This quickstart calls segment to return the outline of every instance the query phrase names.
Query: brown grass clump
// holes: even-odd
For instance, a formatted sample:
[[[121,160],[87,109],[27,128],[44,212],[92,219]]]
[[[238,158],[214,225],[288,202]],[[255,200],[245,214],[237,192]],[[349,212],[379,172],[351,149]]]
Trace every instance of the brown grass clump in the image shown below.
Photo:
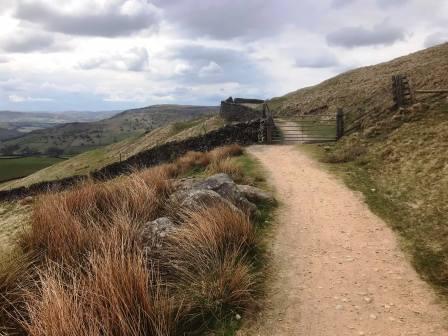
[[[215,160],[210,163],[206,170],[206,175],[212,175],[220,173],[224,173],[229,175],[236,183],[242,181],[244,174],[243,170],[240,164],[231,158],[225,158],[223,159]]]
[[[231,145],[215,148],[214,150],[210,151],[210,154],[211,160],[219,160],[234,156],[238,156],[243,154],[243,150],[241,146],[237,144],[233,144]]]
[[[29,314],[29,319],[22,321],[27,334],[32,336],[59,335],[95,336],[100,335],[128,335],[132,336],[143,335],[167,336],[176,334],[177,322],[183,304],[169,296],[168,289],[162,283],[156,268],[148,267],[142,253],[128,254],[124,249],[106,250],[91,257],[88,273],[79,275],[75,272],[71,273],[68,281],[66,272],[51,266],[47,271],[41,274],[41,290],[37,292],[29,292],[28,297],[27,310]]]
[[[176,165],[180,174],[186,173],[193,168],[205,168],[210,162],[210,158],[208,153],[190,151],[186,153],[186,154],[175,161],[175,165]]]
[[[218,204],[201,210],[189,211],[183,214],[183,224],[168,240],[167,254],[170,265],[164,265],[174,279],[178,279],[178,287],[190,303],[196,319],[203,319],[203,324],[215,319],[225,319],[230,312],[243,312],[253,303],[256,292],[256,278],[251,260],[256,247],[254,230],[247,216],[240,212],[236,212],[226,204]]]
[[[24,305],[23,289],[33,287],[33,280],[29,270],[33,267],[33,261],[29,256],[16,252],[15,253],[8,252],[4,253],[0,253],[0,335],[3,335],[2,332],[6,334],[11,331],[15,332],[19,331],[17,326],[16,313],[22,310]]]
[[[44,195],[37,200],[32,216],[30,229],[21,238],[20,244],[25,251],[44,256],[55,261],[77,262],[81,256],[94,247],[96,240],[91,237],[100,237],[103,232],[115,224],[117,217],[126,217],[137,225],[156,218],[170,189],[170,183],[167,177],[167,172],[157,168],[140,172],[114,181],[103,183],[97,183],[89,182],[75,189],[61,193]]]

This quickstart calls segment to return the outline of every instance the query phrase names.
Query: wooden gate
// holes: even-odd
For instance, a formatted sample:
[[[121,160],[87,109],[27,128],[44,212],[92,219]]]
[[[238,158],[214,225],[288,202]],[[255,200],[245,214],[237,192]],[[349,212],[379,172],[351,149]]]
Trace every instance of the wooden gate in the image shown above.
[[[267,125],[267,142],[272,144],[279,143],[314,143],[333,142],[339,139],[344,134],[343,115],[342,111],[338,111],[338,114],[312,115],[303,115],[288,119],[275,118],[271,120],[271,123]]]

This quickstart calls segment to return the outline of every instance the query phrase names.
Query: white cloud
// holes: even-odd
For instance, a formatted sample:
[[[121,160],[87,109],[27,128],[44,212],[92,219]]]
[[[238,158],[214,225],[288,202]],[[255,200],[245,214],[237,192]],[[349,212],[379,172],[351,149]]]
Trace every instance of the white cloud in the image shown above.
[[[199,76],[203,77],[216,75],[222,73],[223,70],[221,66],[215,62],[214,61],[210,61],[207,65],[202,67],[199,71]]]
[[[33,97],[17,95],[13,94],[15,95],[9,95],[9,100],[14,103],[33,102],[51,102],[54,100],[50,98]]]
[[[437,32],[430,35],[426,38],[424,43],[425,47],[431,47],[440,44],[448,42],[448,31],[444,32]]]
[[[79,63],[79,67],[84,70],[103,69],[126,71],[142,72],[147,70],[149,66],[149,56],[148,51],[144,48],[135,47],[131,49],[126,52],[121,53],[112,55],[95,57],[84,60]]]
[[[189,64],[185,62],[184,63],[180,63],[176,64],[174,71],[175,74],[178,75],[185,75],[191,73],[193,70],[192,66]]]

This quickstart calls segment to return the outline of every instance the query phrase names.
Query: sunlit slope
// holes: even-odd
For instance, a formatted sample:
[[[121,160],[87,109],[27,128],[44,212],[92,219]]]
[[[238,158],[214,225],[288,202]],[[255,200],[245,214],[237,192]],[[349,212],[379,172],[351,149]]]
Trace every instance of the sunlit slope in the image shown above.
[[[5,190],[30,185],[44,181],[50,181],[76,175],[85,175],[91,172],[95,171],[120,160],[124,160],[140,152],[151,148],[157,145],[173,141],[180,140],[206,133],[221,127],[225,123],[217,116],[209,118],[203,118],[190,121],[171,124],[167,126],[159,128],[147,134],[137,137],[129,138],[117,143],[90,151],[86,152],[37,172],[25,178],[0,185],[0,190]]]

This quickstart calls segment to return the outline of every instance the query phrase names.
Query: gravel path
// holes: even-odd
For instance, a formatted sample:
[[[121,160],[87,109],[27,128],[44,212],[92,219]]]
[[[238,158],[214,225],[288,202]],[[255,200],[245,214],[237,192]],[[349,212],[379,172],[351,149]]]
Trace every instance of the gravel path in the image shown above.
[[[321,169],[318,164],[294,146],[252,146],[248,151],[259,159],[270,174],[271,180],[281,204],[271,249],[272,253],[273,275],[265,308],[255,325],[241,331],[241,335],[279,336],[284,335],[324,336],[355,335],[447,335],[444,310],[436,302],[436,298],[431,288],[420,279],[399,248],[395,235],[380,218],[371,213],[360,197],[346,187],[336,178]]]

